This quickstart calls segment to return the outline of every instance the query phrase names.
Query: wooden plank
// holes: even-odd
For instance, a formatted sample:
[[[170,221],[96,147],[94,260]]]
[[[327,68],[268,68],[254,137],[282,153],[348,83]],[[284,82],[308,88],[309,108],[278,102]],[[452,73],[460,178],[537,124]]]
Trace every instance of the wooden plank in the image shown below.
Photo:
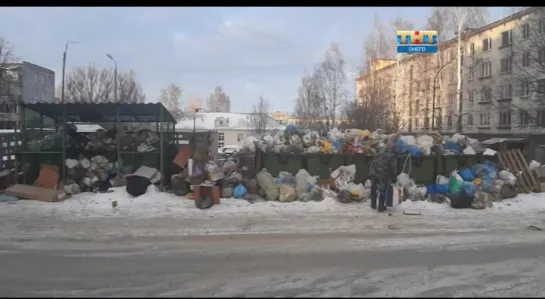
[[[518,167],[514,160],[511,150],[509,150],[504,152],[504,157],[507,162],[508,170],[512,173],[514,174],[519,172]],[[520,179],[517,179],[517,184],[524,192],[528,192],[530,191],[524,177],[520,177]]]
[[[525,171],[528,177],[532,188],[530,189],[532,190],[536,189],[538,187],[537,185],[537,181],[535,177],[535,173],[530,170],[529,167],[529,166],[524,157],[520,149],[516,149],[517,152],[520,160],[523,165],[524,169],[522,170]]]

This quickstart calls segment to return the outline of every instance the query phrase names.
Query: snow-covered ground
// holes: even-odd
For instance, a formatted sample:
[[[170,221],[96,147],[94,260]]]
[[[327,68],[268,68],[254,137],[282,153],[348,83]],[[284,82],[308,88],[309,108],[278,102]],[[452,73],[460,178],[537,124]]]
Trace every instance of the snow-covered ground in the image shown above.
[[[267,215],[307,215],[317,213],[352,215],[363,215],[376,212],[370,209],[368,203],[360,203],[342,204],[329,197],[319,202],[301,202],[297,201],[289,203],[260,201],[253,204],[243,199],[225,198],[221,200],[221,204],[206,210],[201,210],[196,208],[193,200],[158,191],[154,186],[150,186],[146,194],[135,198],[127,194],[124,188],[113,188],[113,193],[84,193],[76,195],[62,202],[54,203],[47,203],[36,201],[21,200],[14,203],[6,203],[0,204],[0,215],[12,215],[21,213],[27,216],[39,214],[68,219],[75,219],[105,217],[128,217],[149,218],[173,215],[179,217],[200,218],[212,215],[222,216]],[[390,210],[395,213],[404,211],[418,211],[424,216],[446,216],[455,217],[467,215],[502,214],[532,215],[538,213],[545,213],[545,193],[534,193],[532,194],[521,194],[516,198],[494,203],[494,207],[483,210],[466,209],[462,210],[453,209],[446,203],[441,204],[424,201],[413,202],[408,201]],[[117,201],[118,207],[112,208],[112,201]]]
[[[320,202],[296,202],[288,203],[263,201],[252,204],[242,199],[222,199],[221,204],[206,210],[196,209],[193,200],[158,191],[151,185],[145,195],[134,198],[127,194],[123,188],[113,188],[114,192],[101,194],[85,193],[77,195],[63,202],[55,203],[21,200],[11,203],[0,203],[0,224],[5,232],[0,237],[16,238],[24,236],[30,238],[53,236],[61,237],[106,238],[129,236],[168,236],[214,234],[295,233],[327,233],[331,232],[368,233],[392,232],[399,233],[432,233],[524,229],[530,224],[545,228],[545,194],[521,194],[516,198],[494,203],[494,207],[481,210],[466,209],[462,210],[452,209],[449,205],[427,202],[405,202],[386,213],[378,213],[370,208],[368,202],[345,204],[338,203],[332,198],[327,198]],[[404,215],[403,210],[418,211],[422,215]],[[115,200],[119,204],[115,209],[111,203]]]

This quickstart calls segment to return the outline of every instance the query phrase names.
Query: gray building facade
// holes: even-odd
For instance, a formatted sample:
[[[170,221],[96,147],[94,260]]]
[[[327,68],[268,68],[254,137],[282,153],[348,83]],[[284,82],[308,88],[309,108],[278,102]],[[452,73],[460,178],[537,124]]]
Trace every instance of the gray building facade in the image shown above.
[[[19,120],[19,116],[17,107],[17,103],[21,102],[25,103],[44,102],[54,103],[55,99],[55,73],[53,70],[25,61],[17,63],[7,63],[0,66],[0,129],[10,129],[14,127]],[[31,125],[40,116],[28,111],[26,114],[27,125]]]

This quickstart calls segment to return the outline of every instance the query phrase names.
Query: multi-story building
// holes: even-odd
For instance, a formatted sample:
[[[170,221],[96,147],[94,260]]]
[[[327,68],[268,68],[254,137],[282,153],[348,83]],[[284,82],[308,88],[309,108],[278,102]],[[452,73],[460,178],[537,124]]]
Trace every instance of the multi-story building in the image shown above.
[[[5,129],[11,129],[18,123],[19,119],[17,104],[20,102],[26,103],[39,102],[55,102],[55,73],[53,70],[36,65],[29,62],[24,61],[16,63],[7,63],[0,65],[0,128]],[[31,112],[26,116],[27,120],[36,117]]]
[[[390,102],[400,121],[400,131],[414,131],[427,128],[433,128],[448,132],[499,134],[504,133],[543,133],[545,124],[545,8],[532,7],[482,27],[471,29],[462,34],[460,43],[455,39],[440,43],[438,54],[424,54],[408,55],[393,63],[383,63],[357,79],[356,86],[360,103],[380,94],[380,98]],[[461,48],[461,68],[458,74],[457,45]],[[458,84],[459,78],[462,80],[460,90]]]

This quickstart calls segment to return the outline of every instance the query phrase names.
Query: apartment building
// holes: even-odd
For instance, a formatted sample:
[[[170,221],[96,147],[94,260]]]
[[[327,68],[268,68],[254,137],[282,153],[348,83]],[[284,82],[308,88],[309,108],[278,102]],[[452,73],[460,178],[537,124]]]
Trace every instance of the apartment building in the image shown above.
[[[397,63],[383,64],[358,78],[356,85],[360,102],[366,101],[366,97],[377,96],[389,101],[401,121],[401,131],[415,131],[427,128],[437,128],[445,132],[484,133],[490,134],[515,133],[545,133],[545,58],[545,8],[533,7],[487,25],[464,33],[461,38],[462,64],[460,75],[457,66],[457,39],[441,42],[438,54],[425,54],[407,55]],[[458,77],[461,78],[461,92],[458,98]]]
[[[29,103],[40,101],[41,102],[55,102],[55,71],[26,61],[15,63],[7,63],[0,66],[0,128],[5,129],[10,129],[14,127],[19,120],[18,108],[17,104],[20,102]],[[27,120],[31,121],[39,116],[28,112]]]

